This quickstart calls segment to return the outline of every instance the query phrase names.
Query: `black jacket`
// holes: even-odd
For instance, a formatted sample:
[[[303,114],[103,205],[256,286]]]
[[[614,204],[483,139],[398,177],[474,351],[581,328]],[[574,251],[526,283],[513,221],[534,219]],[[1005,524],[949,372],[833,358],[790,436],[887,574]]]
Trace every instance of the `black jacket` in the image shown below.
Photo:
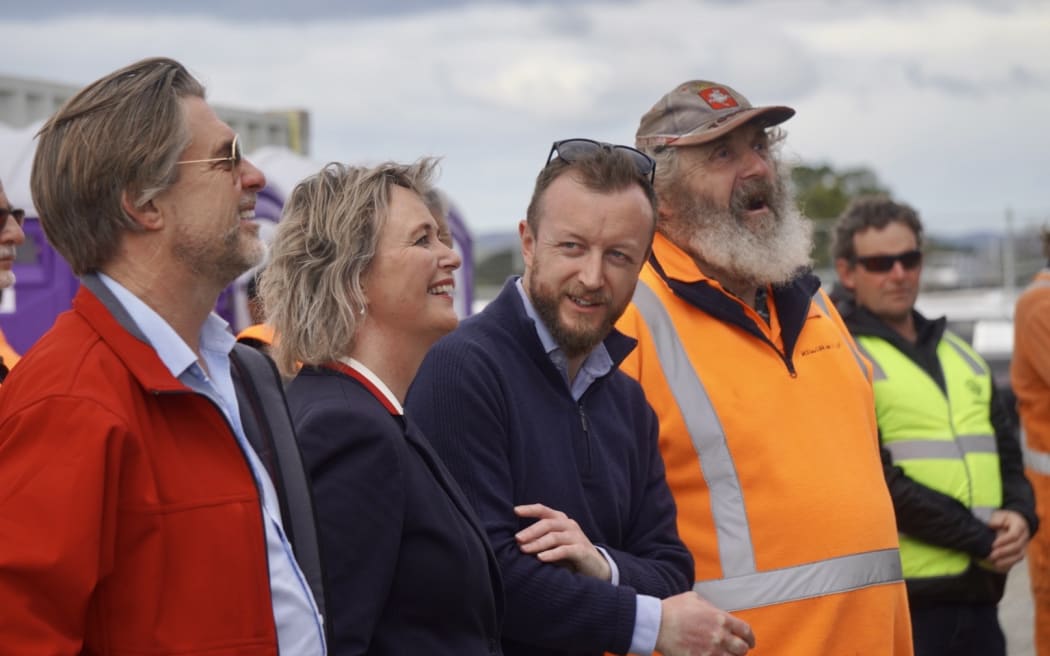
[[[894,465],[889,450],[881,448],[884,471],[896,514],[899,531],[929,543],[966,552],[974,559],[966,572],[959,576],[906,580],[911,605],[949,601],[957,602],[998,603],[1003,593],[1006,577],[980,567],[976,561],[989,556],[996,533],[958,501],[909,478],[900,467]],[[846,299],[838,307],[851,333],[856,336],[875,336],[886,340],[911,359],[933,379],[943,391],[946,387],[936,350],[945,330],[946,319],[929,320],[913,309],[917,340],[913,345],[869,311]],[[1032,487],[1024,475],[1021,449],[1012,420],[993,386],[989,411],[998,449],[1003,489],[1002,508],[1020,513],[1028,522],[1030,533],[1034,534],[1038,526]]]

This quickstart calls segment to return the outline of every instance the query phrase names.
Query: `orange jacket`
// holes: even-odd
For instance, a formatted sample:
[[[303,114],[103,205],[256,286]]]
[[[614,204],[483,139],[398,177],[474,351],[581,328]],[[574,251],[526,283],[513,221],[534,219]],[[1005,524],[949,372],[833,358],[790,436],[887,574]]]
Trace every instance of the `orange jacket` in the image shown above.
[[[242,330],[236,337],[237,341],[247,343],[254,346],[263,345],[268,346],[273,344],[274,336],[274,330],[270,325],[263,323],[251,325]]]
[[[1026,453],[1026,472],[1036,494],[1037,514],[1043,527],[1050,525],[1050,266],[1037,274],[1034,281],[1018,300],[1014,316],[1015,335],[1011,368],[1011,383],[1018,400],[1018,408],[1024,433],[1024,446]],[[1035,624],[1035,645],[1039,655],[1050,654],[1050,532],[1044,528],[1033,536],[1028,549],[1028,562],[1034,600]]]
[[[1018,400],[1018,407],[1025,435],[1027,448],[1046,455],[1050,460],[1050,267],[1038,273],[1032,284],[1017,301],[1014,318],[1014,347],[1011,365],[1011,383]],[[1043,478],[1046,485],[1045,489],[1050,493],[1050,471],[1029,468],[1029,474],[1037,474],[1033,481]]]
[[[913,653],[906,595],[901,574],[894,514],[880,464],[870,371],[834,309],[823,310],[809,300],[819,285],[812,276],[776,293],[768,326],[755,312],[724,291],[717,281],[702,276],[691,259],[662,235],[656,235],[653,260],[645,265],[633,302],[616,327],[640,341],[621,368],[639,380],[660,419],[660,441],[668,481],[677,502],[679,532],[695,558],[698,593],[752,624],[758,644],[751,654],[854,654],[896,656]],[[819,301],[831,306],[821,291]]]
[[[173,378],[151,347],[128,333],[93,294],[82,287],[68,312],[27,352],[0,390],[0,652],[24,654],[208,654],[212,656],[277,655],[276,639],[260,501],[250,468],[221,410]]]
[[[1,330],[0,333],[0,360],[2,360],[3,365],[10,369],[20,360],[20,356],[11,346],[7,341],[5,336]]]

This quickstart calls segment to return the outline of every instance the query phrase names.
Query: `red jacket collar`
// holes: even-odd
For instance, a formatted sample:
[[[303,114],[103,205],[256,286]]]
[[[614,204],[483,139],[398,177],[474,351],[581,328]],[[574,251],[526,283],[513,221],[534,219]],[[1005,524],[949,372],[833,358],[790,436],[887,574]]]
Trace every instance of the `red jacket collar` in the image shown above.
[[[134,335],[116,319],[111,309],[90,290],[82,284],[73,300],[73,311],[79,314],[117,356],[128,370],[144,388],[157,392],[182,392],[190,390],[174,377],[160,359],[151,345],[142,338]]]

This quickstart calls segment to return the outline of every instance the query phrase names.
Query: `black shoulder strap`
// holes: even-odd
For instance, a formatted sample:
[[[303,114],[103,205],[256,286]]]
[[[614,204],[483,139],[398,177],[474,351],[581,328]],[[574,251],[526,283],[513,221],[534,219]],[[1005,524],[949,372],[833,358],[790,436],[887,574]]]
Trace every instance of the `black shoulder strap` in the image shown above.
[[[246,435],[269,472],[278,494],[285,531],[291,543],[298,563],[311,588],[320,612],[325,615],[325,600],[315,515],[310,485],[296,440],[281,381],[274,364],[268,356],[247,345],[236,344],[231,355],[240,411]]]

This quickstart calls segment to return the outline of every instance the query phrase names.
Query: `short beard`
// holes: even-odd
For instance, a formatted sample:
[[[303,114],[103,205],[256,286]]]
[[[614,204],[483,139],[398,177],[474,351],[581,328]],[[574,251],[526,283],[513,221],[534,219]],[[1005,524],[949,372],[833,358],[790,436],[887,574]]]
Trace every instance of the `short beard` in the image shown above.
[[[219,238],[206,238],[180,225],[179,234],[173,248],[173,253],[176,259],[207,279],[223,287],[231,283],[244,272],[261,262],[264,254],[261,242],[254,244],[246,251],[241,241],[243,228],[239,225],[232,228]]]
[[[810,254],[813,246],[813,225],[795,207],[793,195],[788,191],[786,172],[780,170],[774,181],[758,180],[741,184],[734,192],[728,208],[721,207],[712,198],[691,192],[680,178],[670,184],[667,194],[672,216],[661,220],[657,227],[665,236],[692,256],[731,277],[734,281],[756,287],[788,284],[811,266]],[[745,214],[749,201],[756,196],[763,197],[772,214],[759,221],[746,218]]]
[[[539,272],[534,269],[529,277],[527,290],[530,301],[552,337],[568,358],[586,355],[602,342],[611,331],[626,307],[612,308],[607,305],[610,301],[609,296],[583,292],[574,295],[579,297],[600,300],[605,303],[610,312],[598,327],[593,329],[584,329],[574,328],[563,323],[559,314],[559,308],[561,297],[557,291],[549,292],[537,282]]]

